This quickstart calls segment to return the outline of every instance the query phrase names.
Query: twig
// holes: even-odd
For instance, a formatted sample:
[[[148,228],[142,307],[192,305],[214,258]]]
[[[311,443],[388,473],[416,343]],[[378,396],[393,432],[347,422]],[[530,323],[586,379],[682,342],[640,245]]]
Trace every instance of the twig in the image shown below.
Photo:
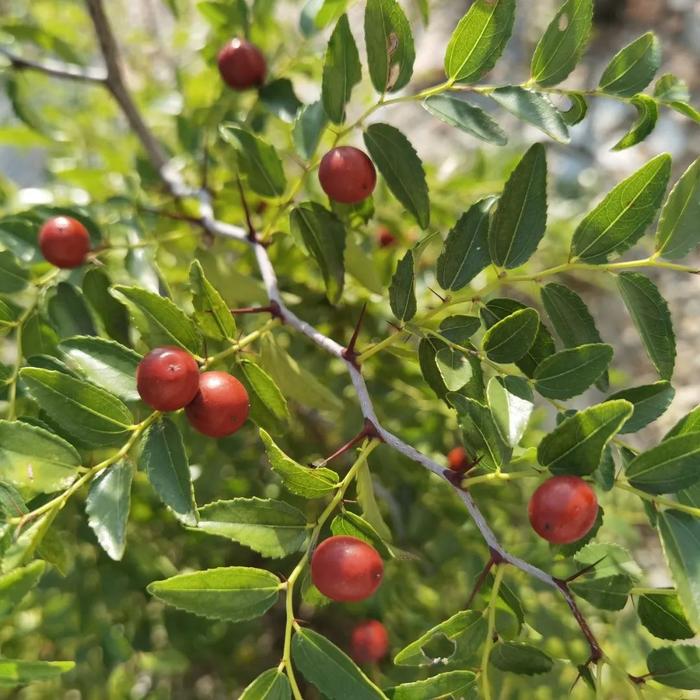
[[[103,69],[87,68],[77,65],[50,59],[45,59],[41,61],[30,60],[16,55],[4,47],[0,47],[0,54],[5,56],[16,70],[30,70],[43,73],[57,78],[81,82],[90,82],[105,85],[107,80],[107,74]]]

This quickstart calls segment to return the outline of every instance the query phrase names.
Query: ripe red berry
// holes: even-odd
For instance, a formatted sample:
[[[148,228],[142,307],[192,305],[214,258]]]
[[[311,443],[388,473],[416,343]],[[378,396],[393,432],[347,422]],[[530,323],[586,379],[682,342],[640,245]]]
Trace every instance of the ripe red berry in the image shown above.
[[[80,222],[73,218],[64,216],[59,216],[50,219],[43,224],[39,232],[38,242],[43,255],[47,261],[60,268],[74,268],[83,264],[90,249],[90,238],[87,230]]]
[[[199,389],[194,398],[185,408],[186,415],[191,425],[199,432],[210,437],[219,438],[233,434],[240,428],[247,419],[250,407],[248,394],[243,384],[230,374],[220,371],[203,372],[199,377]]]
[[[380,248],[385,248],[390,247],[396,244],[397,240],[396,236],[386,227],[382,225],[379,229],[377,233],[377,241]]]
[[[467,470],[470,465],[470,461],[467,453],[464,447],[460,446],[456,446],[449,451],[447,457],[448,465],[451,470],[459,472]]]
[[[228,86],[235,90],[243,90],[263,84],[266,74],[266,61],[258,47],[244,39],[234,38],[220,50],[217,61],[220,74]]]
[[[172,411],[181,409],[192,401],[199,389],[199,369],[195,360],[188,352],[178,347],[166,346],[154,349],[145,356],[137,368],[137,389],[143,401],[154,409],[161,411]]]
[[[320,164],[318,176],[322,188],[329,198],[340,203],[353,204],[361,201],[371,195],[376,184],[376,173],[373,163],[364,152],[356,148],[348,146],[334,148],[325,154]]]
[[[322,594],[336,601],[347,602],[364,600],[375,592],[382,580],[384,567],[382,559],[375,549],[360,539],[348,536],[333,536],[323,541],[314,551],[311,562],[312,581]]]
[[[350,649],[350,656],[358,663],[370,663],[379,661],[386,655],[389,649],[389,638],[388,633],[384,625],[380,622],[376,620],[367,620],[356,625],[351,634]]]
[[[579,540],[589,532],[595,523],[598,511],[598,504],[595,492],[584,480],[576,476],[555,476],[542,483],[533,494],[529,503],[529,519],[534,530],[544,539],[555,544],[566,544]]]

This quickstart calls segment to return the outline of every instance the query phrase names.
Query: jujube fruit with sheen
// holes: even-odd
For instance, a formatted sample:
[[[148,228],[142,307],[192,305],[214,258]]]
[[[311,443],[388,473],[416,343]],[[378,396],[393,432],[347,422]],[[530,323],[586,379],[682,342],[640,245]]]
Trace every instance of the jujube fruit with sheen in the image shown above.
[[[83,264],[91,246],[89,234],[86,228],[80,222],[73,218],[64,216],[59,216],[47,220],[42,226],[39,232],[38,241],[42,254],[47,261],[60,268],[70,269],[78,267]]]
[[[386,628],[380,621],[374,620],[367,620],[357,624],[354,628],[351,634],[350,647],[350,656],[358,663],[371,663],[376,662],[385,657],[389,649],[389,637]]]
[[[174,411],[183,408],[193,400],[199,389],[199,368],[191,354],[181,348],[172,346],[157,347],[147,354],[139,364],[137,370],[137,389],[142,400],[151,407],[160,411]]]
[[[185,408],[186,415],[191,425],[199,432],[209,437],[220,438],[228,436],[236,432],[245,422],[248,416],[250,406],[248,393],[240,381],[228,373],[220,371],[203,372],[199,377],[199,384],[198,391],[191,402]]]
[[[311,561],[311,571],[312,581],[322,594],[335,601],[344,602],[354,602],[366,599],[376,591],[382,580],[384,567],[382,559],[374,548],[362,540],[349,536],[333,536],[323,541],[314,551]]]
[[[547,480],[537,488],[530,499],[528,512],[531,525],[538,535],[553,544],[567,544],[579,540],[589,532],[595,523],[598,512],[598,504],[596,494],[588,483],[576,476],[556,476]]]
[[[218,55],[217,61],[220,74],[225,83],[235,90],[243,90],[263,84],[266,76],[266,60],[258,47],[244,39],[234,38],[221,49]]]
[[[376,184],[376,171],[372,162],[364,152],[351,146],[344,146],[334,148],[325,154],[321,161],[318,174],[319,180],[322,188],[329,198],[337,202],[348,204],[358,203],[371,195]]]

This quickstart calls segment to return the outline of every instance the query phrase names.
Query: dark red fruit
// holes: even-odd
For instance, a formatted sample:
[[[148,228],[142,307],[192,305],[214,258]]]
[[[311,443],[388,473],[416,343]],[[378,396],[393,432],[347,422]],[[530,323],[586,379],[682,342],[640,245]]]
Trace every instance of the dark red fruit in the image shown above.
[[[192,401],[199,389],[199,369],[195,360],[188,352],[178,347],[167,346],[156,348],[147,354],[139,364],[137,370],[137,388],[140,396],[145,403],[158,411],[173,411],[183,408]]]
[[[528,512],[532,527],[543,539],[555,544],[566,544],[579,540],[589,532],[595,523],[598,511],[598,504],[595,492],[584,480],[575,476],[556,476],[549,479],[539,486],[530,499]]]
[[[83,264],[90,249],[90,238],[87,230],[80,222],[73,218],[64,216],[59,216],[50,219],[44,223],[39,232],[38,242],[44,258],[55,266],[68,269],[77,267]]]
[[[192,401],[185,408],[186,415],[191,425],[199,432],[210,437],[219,438],[233,434],[239,429],[247,419],[250,407],[248,394],[244,386],[235,377],[225,372],[217,371],[203,372],[199,378],[199,390]]]
[[[381,660],[387,653],[389,649],[389,638],[388,633],[384,625],[380,622],[376,620],[367,620],[356,625],[351,634],[350,651],[351,657],[358,663],[372,663]]]
[[[325,154],[320,164],[318,176],[322,188],[329,198],[340,203],[353,204],[361,201],[371,195],[376,184],[376,173],[373,163],[364,152],[356,148],[348,146],[334,148]]]
[[[456,446],[449,451],[447,457],[448,465],[451,470],[459,472],[467,470],[471,464],[467,453],[464,447],[460,446]]]
[[[264,56],[256,46],[244,39],[234,38],[220,50],[217,61],[220,74],[227,85],[235,90],[243,90],[263,84],[266,74],[266,62]]]
[[[397,239],[391,231],[386,227],[382,226],[378,231],[377,236],[377,242],[381,248],[385,248],[390,247],[396,244]]]
[[[372,595],[381,583],[384,568],[382,559],[375,549],[360,539],[348,536],[333,536],[323,541],[314,551],[311,562],[312,581],[322,594],[333,600],[342,602],[361,601]]]

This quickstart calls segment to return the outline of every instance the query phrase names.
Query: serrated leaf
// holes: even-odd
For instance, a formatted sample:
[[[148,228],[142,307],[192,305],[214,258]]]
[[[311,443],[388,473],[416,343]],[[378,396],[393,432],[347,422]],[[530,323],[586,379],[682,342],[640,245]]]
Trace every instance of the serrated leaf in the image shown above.
[[[588,106],[584,94],[576,91],[568,91],[567,96],[570,104],[569,109],[561,112],[562,118],[568,126],[573,126],[581,122],[585,117],[588,110]]]
[[[127,407],[115,396],[98,387],[56,371],[25,367],[20,371],[20,376],[34,399],[49,418],[63,431],[81,444],[97,447],[121,443],[133,424],[133,418]]]
[[[534,401],[532,391],[528,383],[522,378],[513,376],[499,377],[490,378],[487,389],[488,402],[490,410],[500,434],[506,443],[512,447],[517,446],[523,436],[534,407]]]
[[[620,151],[638,144],[646,138],[655,128],[658,118],[659,110],[657,101],[649,96],[642,94],[638,94],[629,101],[637,109],[637,120],[629,130],[611,149],[615,151]]]
[[[660,589],[658,593],[647,593],[639,597],[637,611],[641,622],[651,634],[658,638],[669,640],[690,639],[696,635],[689,624],[676,592],[666,589]]]
[[[652,384],[629,388],[618,392],[608,397],[608,401],[622,399],[630,402],[635,407],[632,415],[619,432],[623,434],[636,432],[659,418],[668,409],[675,395],[675,390],[669,382],[661,381]]]
[[[461,289],[471,282],[474,277],[491,263],[488,238],[490,222],[490,212],[497,198],[487,197],[473,204],[458,220],[448,234],[437,262],[437,281],[443,289],[454,291]]]
[[[567,0],[556,13],[536,47],[531,64],[531,76],[534,81],[543,86],[553,86],[564,80],[574,69],[587,45],[591,30],[593,15],[593,0]]]
[[[306,248],[320,268],[326,287],[328,299],[335,304],[341,297],[344,284],[344,255],[346,235],[345,227],[334,214],[315,202],[306,202],[299,205],[292,210],[290,217],[290,223],[293,234],[299,236],[303,241]]]
[[[36,560],[24,567],[20,567],[0,576],[0,617],[4,617],[12,613],[17,606],[23,599],[38,583],[45,571],[46,566],[44,561]]]
[[[117,297],[125,300],[129,306],[137,311],[144,322],[141,327],[145,333],[150,345],[154,347],[161,345],[176,345],[196,354],[200,352],[201,344],[201,338],[193,322],[187,316],[174,302],[167,298],[141,288],[118,285],[112,288]]]
[[[494,324],[485,333],[482,342],[483,349],[491,360],[498,363],[511,363],[521,359],[528,352],[534,341],[539,328],[539,315],[535,309],[527,308],[517,311]]]
[[[415,294],[415,280],[414,261],[413,250],[408,250],[398,264],[389,288],[389,294],[390,304],[392,311],[397,318],[402,321],[408,321],[415,316],[417,309],[417,304]]]
[[[515,0],[476,0],[458,24],[451,37],[446,50],[444,66],[447,75],[452,81],[475,82],[492,68],[502,53],[512,32],[515,15]]]
[[[426,229],[430,220],[430,203],[427,184],[422,163],[411,143],[403,133],[391,125],[382,123],[374,123],[367,127],[363,135],[365,144],[374,162],[394,195],[416,219],[421,228]]]
[[[257,498],[254,497],[215,501],[200,508],[197,529],[207,533],[222,536],[242,544],[267,557],[279,558],[298,551],[307,536],[307,527],[306,518],[302,512],[283,501]]]
[[[151,583],[147,588],[149,593],[169,605],[207,618],[234,621],[246,620],[261,616],[275,603],[279,595],[280,580],[272,573],[260,569],[233,566],[216,568],[192,573],[180,574],[164,580]]]
[[[387,696],[371,681],[349,657],[330,641],[313,630],[302,628],[296,631],[292,640],[292,659],[306,679],[320,690],[324,695],[332,700],[344,700],[351,697],[355,700],[378,700]]]
[[[7,294],[13,294],[21,291],[26,288],[29,280],[29,273],[26,269],[22,268],[14,254],[8,250],[0,251],[0,293]]]
[[[270,432],[277,434],[285,431],[290,415],[286,399],[270,375],[258,365],[250,360],[244,358],[240,362],[240,367],[243,373],[243,379],[250,397],[251,409],[251,419],[257,424]]]
[[[111,280],[101,268],[91,268],[86,272],[82,282],[82,288],[84,297],[95,313],[109,336],[124,345],[129,343],[129,317],[126,307],[115,299],[110,293]]]
[[[538,462],[555,474],[572,474],[582,476],[593,473],[599,466],[604,448],[631,416],[634,408],[630,402],[622,400],[614,401],[610,400],[578,412],[567,418],[542,440],[538,447]]]
[[[553,660],[549,655],[536,647],[522,642],[498,642],[493,648],[489,657],[489,662],[500,670],[523,675],[533,675],[547,673],[553,667]]]
[[[438,350],[435,356],[436,365],[446,387],[450,391],[456,391],[460,389],[468,383],[472,377],[473,372],[472,367],[467,356],[461,351],[448,346]]]
[[[466,692],[471,692],[476,683],[476,675],[470,671],[448,671],[424,680],[401,684],[385,691],[387,697],[393,700],[431,700],[448,696],[462,698]]]
[[[75,663],[71,661],[30,661],[4,659],[0,661],[0,686],[8,688],[23,685],[34,682],[49,681],[57,678],[62,674],[74,669]]]
[[[328,121],[322,102],[319,100],[308,105],[299,112],[294,123],[293,132],[293,139],[296,151],[305,160],[310,160],[316,151]]]
[[[43,319],[39,313],[33,313],[23,325],[22,340],[22,347],[23,353],[26,357],[44,354],[50,355],[56,353],[56,348],[59,342],[59,337],[52,327],[46,322]],[[8,307],[5,303],[0,301],[0,328],[3,324],[3,318],[8,319],[8,312],[10,317],[13,321],[18,317],[13,307]]]
[[[617,185],[592,211],[588,213],[577,227],[572,240],[571,253],[575,259],[590,263],[605,263],[610,254],[623,252],[637,242],[653,219],[657,212],[664,194],[670,173],[671,159],[668,154],[661,154],[650,161],[637,171]]]
[[[264,672],[259,676],[248,686],[244,690],[239,700],[290,700],[291,696],[291,690],[287,676],[277,668],[273,668]]]
[[[605,92],[622,96],[631,96],[642,91],[652,80],[661,63],[661,49],[659,41],[652,32],[648,32],[626,46],[615,55],[604,71],[599,83],[599,88]]]
[[[284,486],[291,492],[305,498],[319,498],[334,491],[339,479],[337,474],[333,471],[324,467],[312,468],[306,467],[296,462],[289,457],[279,448],[267,432],[261,429],[260,433],[271,467],[281,478]]]
[[[130,507],[130,496],[133,473],[132,465],[124,460],[116,463],[99,474],[90,485],[90,489],[86,502],[86,512],[88,516],[88,523],[95,533],[100,544],[111,559],[118,561],[122,559],[126,545],[126,533],[127,523]]]
[[[625,574],[616,574],[611,576],[599,577],[586,577],[578,579],[570,584],[573,591],[598,609],[616,611],[622,610],[625,606],[633,584],[631,578]]]
[[[633,321],[639,332],[646,350],[662,379],[670,380],[674,370],[676,354],[675,336],[670,313],[666,302],[659,292],[655,284],[647,277],[639,273],[621,273],[617,279],[618,288]]]
[[[503,86],[495,89],[487,94],[499,104],[499,105],[522,121],[530,124],[544,133],[554,140],[563,143],[568,143],[570,139],[567,125],[561,113],[555,107],[545,94],[518,86]]]
[[[545,150],[541,144],[534,144],[525,154],[511,174],[505,186],[492,219],[488,235],[490,255],[495,264],[507,268],[515,268],[527,261],[537,248],[546,228],[547,210],[546,184],[547,180],[547,168]]]
[[[233,316],[227,305],[220,294],[206,277],[201,264],[198,260],[193,260],[189,270],[189,279],[193,297],[193,304],[195,311],[195,317],[198,325],[204,334],[215,339],[231,339],[236,337],[236,324]]]
[[[430,113],[442,121],[463,131],[483,141],[500,145],[505,145],[508,140],[507,135],[494,119],[483,110],[473,105],[461,98],[451,94],[441,94],[428,97],[422,102],[422,106]]]
[[[682,175],[671,191],[663,207],[656,236],[656,253],[668,259],[681,259],[694,250],[700,242],[700,228],[697,224],[700,219],[700,157],[693,163]]]
[[[394,557],[391,551],[371,524],[361,517],[350,511],[345,510],[333,519],[330,527],[332,534],[336,536],[351,536],[362,540],[372,545],[380,554],[384,558],[388,559]]]
[[[700,433],[689,433],[665,439],[656,446],[638,455],[626,466],[626,474],[631,484],[636,488],[652,494],[675,493],[700,481]]]
[[[597,380],[607,369],[613,356],[613,350],[610,345],[599,343],[592,343],[573,348],[569,348],[546,357],[538,366],[534,373],[535,387],[540,394],[548,398],[561,399],[567,399],[581,394]]]
[[[688,645],[676,645],[676,646],[654,649],[648,654],[647,663],[651,678],[655,681],[668,687],[691,690],[700,689],[700,647]]]
[[[80,291],[69,283],[61,282],[54,289],[47,301],[46,308],[48,317],[53,327],[58,333],[60,337],[67,337],[77,335],[95,335],[96,331],[86,303]]]
[[[149,427],[142,441],[138,459],[140,466],[147,474],[152,486],[164,504],[171,508],[178,518],[190,526],[196,524],[196,513],[193,489],[190,477],[189,465],[185,448],[179,429],[173,421],[166,417],[162,417]]]
[[[346,15],[340,17],[330,38],[324,61],[322,85],[322,100],[326,114],[331,121],[340,125],[345,120],[345,106],[350,99],[353,87],[361,80],[361,67],[358,50]]]

